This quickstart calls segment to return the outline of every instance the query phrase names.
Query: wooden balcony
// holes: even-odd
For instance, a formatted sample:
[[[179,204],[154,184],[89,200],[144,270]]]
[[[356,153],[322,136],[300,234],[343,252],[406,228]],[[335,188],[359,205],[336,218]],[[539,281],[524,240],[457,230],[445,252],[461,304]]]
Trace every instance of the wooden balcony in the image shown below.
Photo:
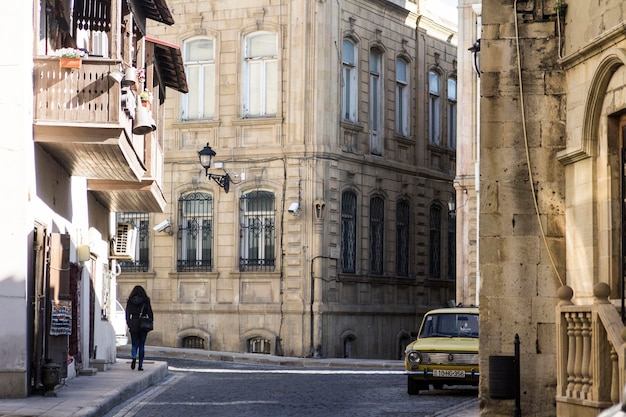
[[[34,140],[73,176],[80,176],[88,178],[88,187],[105,206],[112,211],[162,212],[166,204],[161,189],[163,152],[155,134],[137,135],[132,134],[135,101],[133,93],[123,94],[120,84],[109,77],[109,73],[120,69],[120,61],[98,58],[84,58],[80,69],[61,69],[58,57],[41,57],[34,59]]]
[[[560,302],[557,308],[557,415],[585,417],[597,416],[601,410],[620,402],[620,397],[625,381],[625,360],[624,327],[617,309],[608,299],[610,292],[609,285],[600,282],[594,288],[594,305],[573,305],[571,301],[574,292],[568,287],[562,287],[559,291]]]

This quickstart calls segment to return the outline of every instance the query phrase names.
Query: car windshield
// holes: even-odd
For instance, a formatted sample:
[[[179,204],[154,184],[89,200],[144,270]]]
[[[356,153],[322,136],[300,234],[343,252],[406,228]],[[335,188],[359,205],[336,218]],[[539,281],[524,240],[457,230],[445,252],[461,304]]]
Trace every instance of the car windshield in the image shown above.
[[[479,335],[479,322],[477,314],[442,313],[443,314],[431,314],[426,317],[419,336],[420,338],[439,337],[462,337],[477,338]]]

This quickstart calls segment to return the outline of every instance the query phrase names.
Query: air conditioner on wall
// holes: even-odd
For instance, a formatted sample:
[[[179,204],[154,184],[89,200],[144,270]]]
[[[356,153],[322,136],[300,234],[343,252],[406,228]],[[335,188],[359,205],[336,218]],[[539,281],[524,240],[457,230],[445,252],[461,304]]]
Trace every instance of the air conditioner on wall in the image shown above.
[[[133,224],[119,222],[117,226],[116,234],[111,243],[111,249],[110,258],[113,259],[128,260],[133,261],[135,256],[135,250],[137,231]]]

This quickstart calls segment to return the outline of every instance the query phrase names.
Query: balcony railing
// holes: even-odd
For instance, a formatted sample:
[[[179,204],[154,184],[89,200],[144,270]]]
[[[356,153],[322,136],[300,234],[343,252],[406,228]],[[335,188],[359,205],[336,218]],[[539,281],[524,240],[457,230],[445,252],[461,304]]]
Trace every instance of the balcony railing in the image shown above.
[[[60,67],[59,57],[42,57],[34,59],[34,82],[35,102],[34,117],[37,122],[59,122],[78,123],[121,124],[130,128],[130,119],[121,108],[121,86],[108,77],[109,73],[119,69],[119,63],[109,59],[87,58],[82,60],[81,69],[64,69]]]
[[[573,291],[568,287],[562,287],[559,292],[560,301],[557,310],[557,415],[597,415],[599,411],[619,402],[621,393],[625,380],[625,346],[622,334],[624,327],[616,307],[608,299],[611,290],[606,283],[599,283],[594,288],[594,303],[590,305],[572,305]]]

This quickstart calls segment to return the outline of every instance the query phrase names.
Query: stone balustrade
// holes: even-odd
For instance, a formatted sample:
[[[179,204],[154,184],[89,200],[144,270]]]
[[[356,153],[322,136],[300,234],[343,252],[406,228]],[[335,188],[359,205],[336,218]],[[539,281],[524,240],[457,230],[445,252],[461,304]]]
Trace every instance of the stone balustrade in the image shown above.
[[[625,352],[624,337],[624,327],[617,309],[609,300],[610,288],[606,283],[598,283],[594,288],[594,299],[592,305],[576,305],[572,304],[573,290],[566,286],[559,288],[559,301],[557,309],[557,415],[596,416],[601,410],[619,402],[621,389],[624,384],[625,373],[624,366]]]

